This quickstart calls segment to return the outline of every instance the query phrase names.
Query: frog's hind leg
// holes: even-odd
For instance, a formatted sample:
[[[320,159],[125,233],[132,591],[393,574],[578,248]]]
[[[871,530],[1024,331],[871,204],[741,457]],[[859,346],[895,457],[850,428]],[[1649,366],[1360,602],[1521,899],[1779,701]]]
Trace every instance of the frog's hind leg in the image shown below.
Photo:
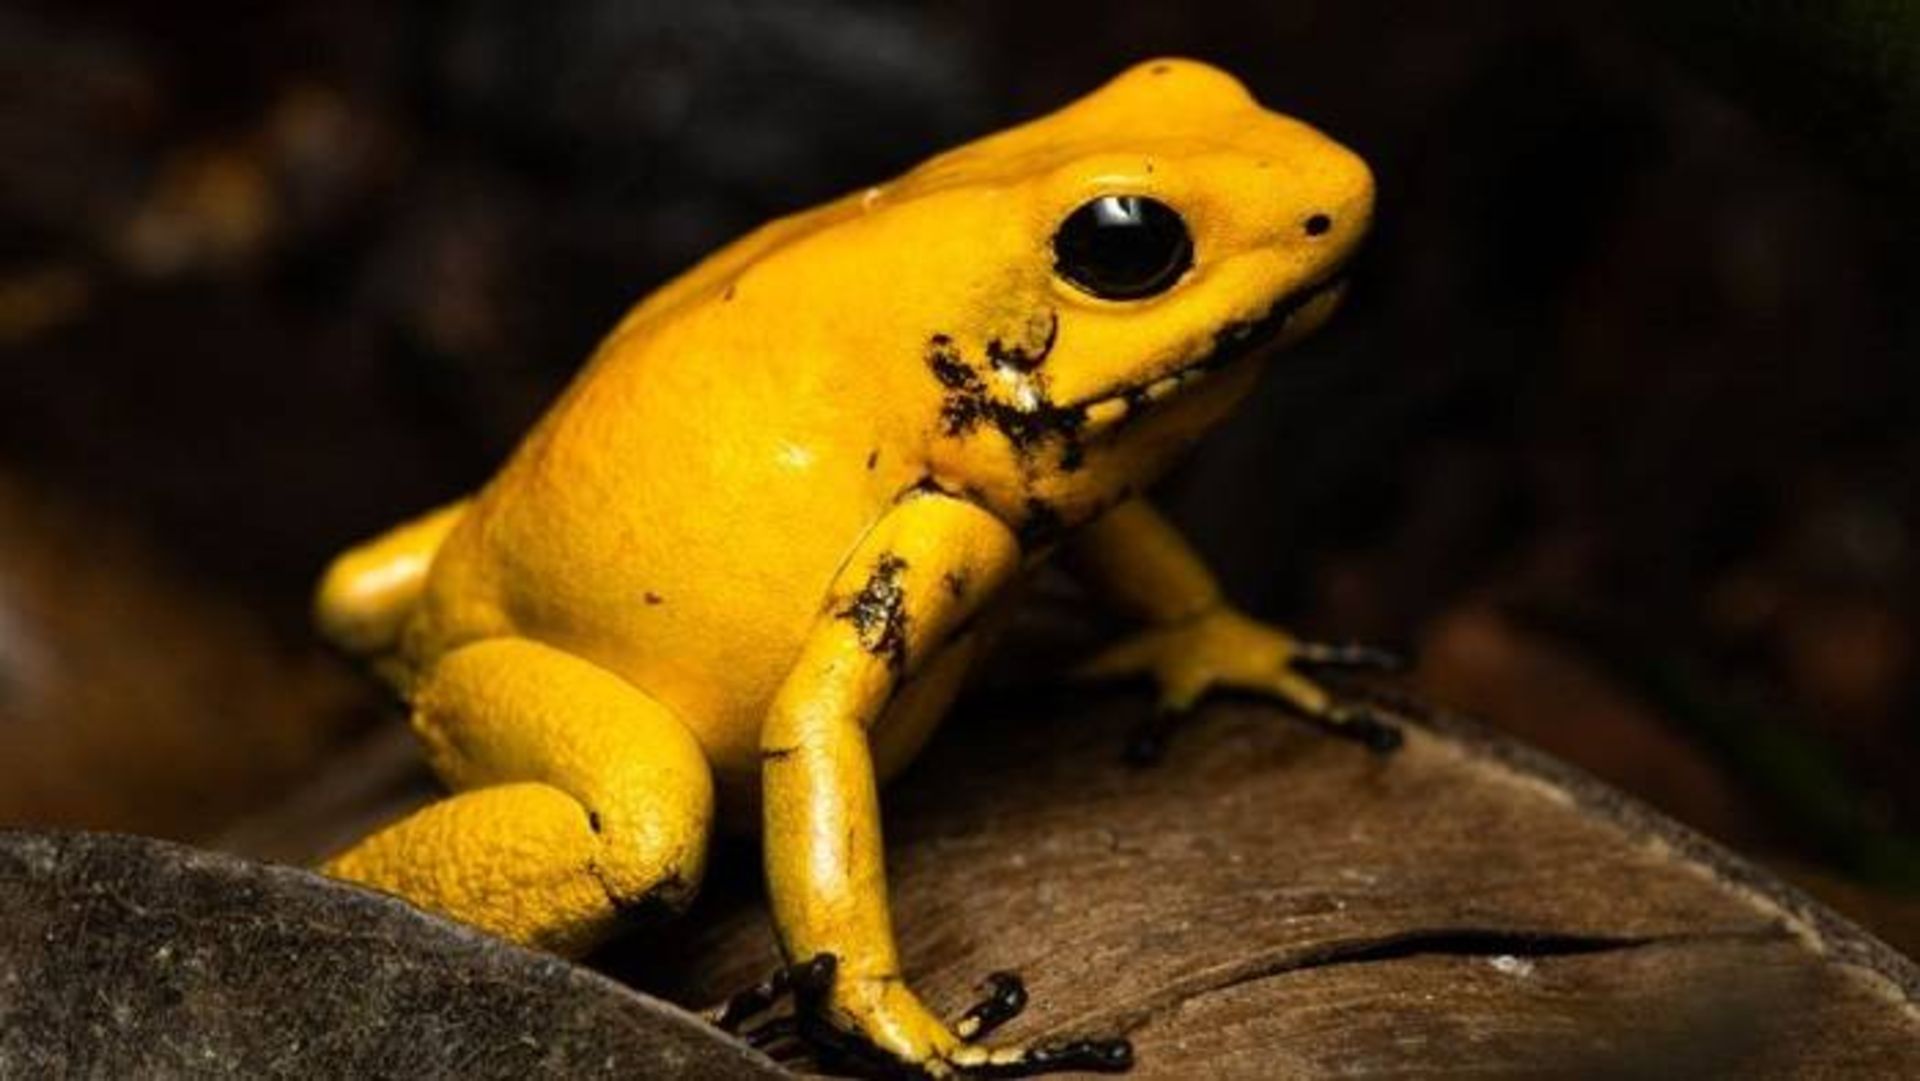
[[[530,640],[506,638],[466,645],[441,659],[416,689],[412,717],[435,769],[458,793],[376,833],[325,865],[328,873],[402,896],[416,904],[521,943],[569,954],[584,952],[612,931],[623,909],[681,908],[691,900],[701,878],[713,805],[712,777],[698,742],[668,709],[624,680],[582,659]]]

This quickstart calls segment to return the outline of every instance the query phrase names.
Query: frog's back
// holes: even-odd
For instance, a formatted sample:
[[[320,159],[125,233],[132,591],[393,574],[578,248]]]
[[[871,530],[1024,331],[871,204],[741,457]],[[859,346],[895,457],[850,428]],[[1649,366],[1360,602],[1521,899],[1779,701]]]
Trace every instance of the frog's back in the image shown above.
[[[404,644],[409,663],[419,670],[461,643],[497,636],[527,636],[588,659],[628,679],[680,715],[722,770],[757,768],[757,726],[847,553],[890,501],[894,470],[880,468],[872,427],[846,416],[846,397],[795,384],[832,377],[832,358],[742,352],[711,330],[713,316],[683,310],[661,323],[629,319],[467,509],[436,557]]]

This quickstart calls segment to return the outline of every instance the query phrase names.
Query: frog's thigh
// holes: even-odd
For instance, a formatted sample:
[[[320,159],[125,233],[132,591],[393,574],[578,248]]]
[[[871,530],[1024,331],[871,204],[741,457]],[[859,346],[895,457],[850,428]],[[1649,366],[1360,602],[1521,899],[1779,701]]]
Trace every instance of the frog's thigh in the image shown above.
[[[458,794],[384,829],[329,863],[327,872],[398,894],[420,905],[516,941],[572,954],[587,949],[612,929],[620,909],[645,905],[682,906],[691,899],[702,873],[714,798],[708,764],[692,735],[665,707],[617,676],[562,651],[525,639],[493,639],[464,647],[442,658],[416,691],[413,720],[437,772]]]

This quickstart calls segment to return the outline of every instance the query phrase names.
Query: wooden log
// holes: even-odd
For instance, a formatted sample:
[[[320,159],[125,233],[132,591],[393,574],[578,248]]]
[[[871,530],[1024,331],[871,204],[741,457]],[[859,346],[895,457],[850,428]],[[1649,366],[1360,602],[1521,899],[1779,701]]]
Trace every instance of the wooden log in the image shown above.
[[[1000,1035],[1007,1040],[1125,1032],[1136,1042],[1138,1078],[1322,1076],[1920,1076],[1920,1024],[1915,967],[1856,929],[1710,843],[1574,772],[1454,718],[1433,718],[1389,758],[1309,730],[1264,705],[1217,705],[1201,713],[1153,769],[1128,768],[1118,754],[1130,726],[1147,719],[1143,698],[1055,699],[1040,703],[978,701],[889,795],[891,877],[907,974],[935,1005],[957,1011],[989,970],[1012,969],[1025,975],[1034,1004]],[[671,999],[707,1002],[757,975],[775,960],[759,905],[737,899],[698,915],[697,929],[616,968]]]
[[[1454,717],[1409,717],[1406,746],[1387,757],[1307,728],[1264,704],[1213,703],[1191,719],[1158,766],[1128,767],[1120,753],[1130,730],[1151,715],[1143,695],[1060,691],[979,696],[955,716],[925,756],[887,791],[887,828],[896,920],[909,977],[936,1008],[958,1011],[990,970],[1018,970],[1034,1001],[999,1037],[1011,1040],[1125,1032],[1136,1042],[1136,1078],[1322,1076],[1920,1076],[1920,979],[1911,963],[1815,903],[1683,828],[1565,767]],[[762,977],[776,962],[750,844],[723,844],[707,894],[688,916],[661,931],[636,935],[594,960],[603,970],[674,1002],[706,1006]],[[260,824],[243,841],[256,849],[307,859],[342,836],[341,820],[366,821],[424,798],[420,774],[393,764],[405,746],[387,742],[326,798],[308,797],[307,820]]]

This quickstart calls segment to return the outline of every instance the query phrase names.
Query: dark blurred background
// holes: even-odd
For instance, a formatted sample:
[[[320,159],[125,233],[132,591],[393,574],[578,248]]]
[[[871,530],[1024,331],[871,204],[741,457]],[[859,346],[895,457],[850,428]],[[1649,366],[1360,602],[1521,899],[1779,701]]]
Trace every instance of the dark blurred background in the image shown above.
[[[1233,69],[1271,106],[1322,126],[1370,159],[1381,182],[1379,227],[1345,313],[1320,338],[1281,360],[1251,403],[1161,493],[1251,610],[1314,634],[1415,643],[1419,695],[1507,727],[1779,869],[1910,950],[1920,946],[1920,741],[1916,741],[1915,465],[1920,463],[1914,200],[1920,160],[1920,13],[1870,1],[1159,3],[571,2],[6,3],[0,7],[0,823],[80,825],[204,839],[270,804],[388,716],[371,685],[319,650],[305,622],[309,586],[331,552],[481,481],[625,306],[714,246],[758,222],[886,177],[938,149],[1059,105],[1150,54],[1189,53]]]

